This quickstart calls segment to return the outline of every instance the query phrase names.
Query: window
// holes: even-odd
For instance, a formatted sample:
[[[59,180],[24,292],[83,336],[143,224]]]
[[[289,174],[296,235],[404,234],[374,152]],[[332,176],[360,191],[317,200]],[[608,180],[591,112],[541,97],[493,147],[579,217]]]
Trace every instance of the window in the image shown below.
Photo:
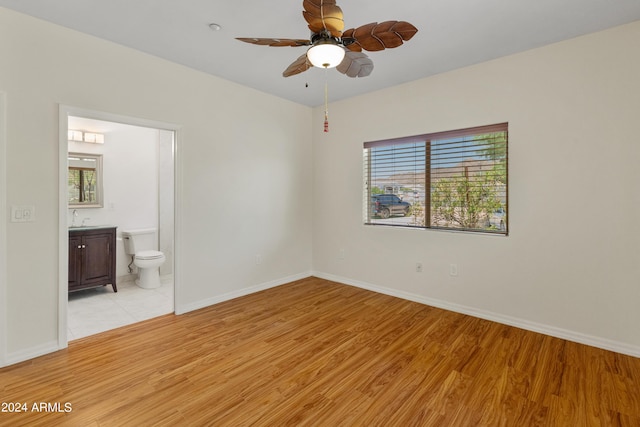
[[[508,177],[508,124],[493,125],[365,143],[363,152],[364,158],[364,220],[365,224],[483,232],[507,235],[508,229],[507,213]]]

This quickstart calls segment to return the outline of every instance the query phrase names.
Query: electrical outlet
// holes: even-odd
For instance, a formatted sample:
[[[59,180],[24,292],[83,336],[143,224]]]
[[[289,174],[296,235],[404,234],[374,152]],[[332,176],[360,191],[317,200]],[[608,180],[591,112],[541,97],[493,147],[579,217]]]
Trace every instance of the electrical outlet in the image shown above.
[[[338,254],[338,259],[343,260],[345,259],[345,250],[344,248],[340,248]]]
[[[256,265],[260,265],[262,262],[262,255],[258,254],[256,256]]]
[[[421,273],[423,270],[423,264],[419,262],[417,262],[416,265],[416,272]]]
[[[449,269],[449,275],[454,277],[457,276],[458,276],[458,268],[457,264],[450,264]]]

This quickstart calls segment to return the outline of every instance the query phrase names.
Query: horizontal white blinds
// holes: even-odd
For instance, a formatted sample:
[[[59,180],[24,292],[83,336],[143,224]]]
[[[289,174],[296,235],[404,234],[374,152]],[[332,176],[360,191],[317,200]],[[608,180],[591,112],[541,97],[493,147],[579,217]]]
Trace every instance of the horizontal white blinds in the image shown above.
[[[427,141],[468,136],[497,132],[506,132],[508,127],[507,123],[475,127],[449,131],[430,133],[420,135],[383,140],[367,142],[364,143],[364,148],[369,148],[387,145],[392,145],[420,141]]]
[[[369,199],[368,209],[369,207],[368,223],[376,223],[376,217],[388,217],[383,219],[385,224],[390,225],[416,226],[422,227],[424,223],[404,214],[403,206],[410,204],[413,208],[424,206],[425,196],[425,178],[426,146],[425,142],[412,142],[388,145],[364,149],[368,154],[365,158],[365,173],[368,178]],[[383,203],[384,206],[378,206],[380,212],[376,212],[375,197],[370,198],[378,194],[394,194],[401,198],[403,203]]]
[[[507,234],[507,226],[507,123],[380,141],[364,143],[365,209],[365,222],[370,224],[452,229]],[[383,199],[388,202],[388,197],[380,198],[378,194],[393,194],[402,200],[381,211],[376,202]]]

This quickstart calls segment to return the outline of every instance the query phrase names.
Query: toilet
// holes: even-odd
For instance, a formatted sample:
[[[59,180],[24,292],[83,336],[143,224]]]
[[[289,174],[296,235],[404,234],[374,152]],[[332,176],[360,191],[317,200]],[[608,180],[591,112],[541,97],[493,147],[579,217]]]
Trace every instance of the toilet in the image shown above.
[[[161,287],[159,272],[159,267],[165,262],[166,258],[164,254],[158,250],[157,230],[153,228],[142,229],[122,231],[122,235],[125,249],[125,253],[134,257],[133,262],[138,268],[139,276],[135,281],[138,286],[145,289],[151,289]]]

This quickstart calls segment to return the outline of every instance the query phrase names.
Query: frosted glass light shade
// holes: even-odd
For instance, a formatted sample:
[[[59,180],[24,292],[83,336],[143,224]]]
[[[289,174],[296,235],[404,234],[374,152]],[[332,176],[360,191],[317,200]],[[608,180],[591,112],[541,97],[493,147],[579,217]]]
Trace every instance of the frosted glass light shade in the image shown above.
[[[88,132],[81,131],[75,130],[68,130],[68,140],[78,142],[96,143],[103,144],[104,142],[104,134]]]
[[[84,134],[84,142],[96,143],[103,144],[104,142],[104,135],[102,134],[86,132]]]
[[[83,142],[83,133],[82,131],[72,130],[68,130],[68,140],[71,141]]]
[[[320,43],[310,48],[307,52],[308,59],[313,66],[321,68],[333,68],[340,64],[344,58],[345,54],[345,50],[341,46],[331,43]]]

